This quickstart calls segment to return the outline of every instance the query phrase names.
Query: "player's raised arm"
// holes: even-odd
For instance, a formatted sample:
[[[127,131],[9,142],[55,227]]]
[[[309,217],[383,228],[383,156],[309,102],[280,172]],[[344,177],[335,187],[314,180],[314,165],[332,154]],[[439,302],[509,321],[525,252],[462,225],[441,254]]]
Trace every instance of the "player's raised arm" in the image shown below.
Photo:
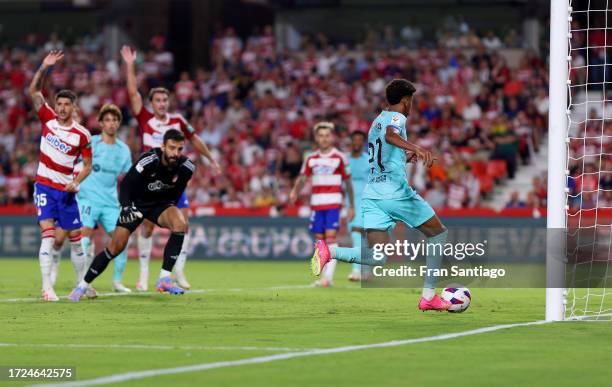
[[[54,51],[49,52],[45,57],[41,65],[36,72],[30,84],[29,89],[29,94],[32,99],[34,110],[36,114],[44,104],[45,102],[44,96],[42,94],[42,86],[45,74],[49,67],[53,66],[56,62],[62,59],[64,55],[62,51]]]
[[[217,161],[214,158],[212,154],[206,144],[195,134],[190,140],[193,146],[199,154],[205,157],[210,163],[216,174],[221,174],[221,168]]]
[[[135,67],[135,63],[137,56],[136,51],[128,46],[123,46],[120,51],[122,57],[126,64],[127,78],[127,88],[131,106],[133,114],[137,116],[140,112],[143,107],[142,97],[138,91],[137,86],[136,74]]]
[[[417,145],[409,142],[401,137],[394,127],[391,126],[386,128],[385,137],[385,141],[390,144],[410,152],[413,152],[417,157],[423,161],[424,165],[428,168],[432,166],[434,159],[431,153]]]

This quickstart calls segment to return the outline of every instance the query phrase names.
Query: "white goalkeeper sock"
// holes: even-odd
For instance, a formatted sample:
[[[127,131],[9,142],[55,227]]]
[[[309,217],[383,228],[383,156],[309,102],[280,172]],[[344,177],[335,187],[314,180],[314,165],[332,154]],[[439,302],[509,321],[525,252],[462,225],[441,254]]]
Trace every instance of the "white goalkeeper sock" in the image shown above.
[[[148,274],[149,270],[149,264],[152,247],[152,236],[148,237],[149,238],[145,237],[139,232],[137,242],[139,254],[140,270],[141,276],[146,273]]]
[[[55,228],[51,227],[53,228],[48,228],[42,231],[42,235],[41,244],[39,252],[39,262],[41,271],[42,279],[42,288],[45,290],[52,288],[52,284],[50,275],[51,273],[52,259],[51,252],[54,241]]]
[[[184,273],[184,269],[187,257],[189,246],[190,237],[189,239],[189,233],[186,233],[183,242],[180,253],[175,265],[175,269],[176,273]]]
[[[83,278],[85,274],[86,266],[86,257],[84,252],[80,234],[73,237],[71,235],[70,240],[71,260],[75,271],[76,279],[77,286]]]

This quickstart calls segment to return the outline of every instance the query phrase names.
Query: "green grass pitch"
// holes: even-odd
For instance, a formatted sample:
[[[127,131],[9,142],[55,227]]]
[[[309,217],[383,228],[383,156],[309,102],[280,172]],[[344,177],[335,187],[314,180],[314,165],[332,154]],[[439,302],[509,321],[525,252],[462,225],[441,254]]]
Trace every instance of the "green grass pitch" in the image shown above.
[[[179,296],[152,294],[110,297],[73,303],[63,300],[53,304],[27,299],[39,297],[40,280],[37,260],[2,259],[0,289],[0,366],[75,366],[78,381],[134,371],[158,369],[241,359],[320,348],[327,348],[433,336],[502,324],[536,321],[544,318],[544,289],[472,289],[473,301],[468,311],[462,314],[419,312],[416,307],[420,291],[416,289],[363,289],[345,280],[350,266],[338,264],[335,288],[325,289],[303,287],[313,281],[306,262],[265,262],[189,261],[187,267],[192,287],[202,291]],[[304,357],[138,379],[112,384],[123,386],[322,386],[518,386],[596,386],[609,385],[612,360],[612,325],[608,322],[563,322],[507,329],[469,336],[388,348],[377,348]],[[56,290],[59,295],[67,295],[75,281],[70,261],[64,257]],[[94,284],[100,293],[110,292],[112,264]],[[124,283],[133,288],[138,271],[137,262],[129,261]],[[161,262],[154,260],[151,264],[151,285]],[[0,381],[1,384],[13,386],[33,383]]]

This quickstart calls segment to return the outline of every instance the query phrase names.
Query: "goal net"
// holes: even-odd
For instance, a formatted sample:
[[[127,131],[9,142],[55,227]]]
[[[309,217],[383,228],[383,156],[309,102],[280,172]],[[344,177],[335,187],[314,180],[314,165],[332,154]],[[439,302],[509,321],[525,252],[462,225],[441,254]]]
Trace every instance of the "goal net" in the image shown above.
[[[566,163],[565,215],[567,264],[565,273],[567,288],[563,293],[565,305],[564,311],[566,319],[612,319],[612,268],[610,268],[612,239],[612,13],[607,0],[564,0],[564,6],[568,6],[567,31],[567,52],[566,61],[568,65],[567,82],[567,120],[565,141]]]

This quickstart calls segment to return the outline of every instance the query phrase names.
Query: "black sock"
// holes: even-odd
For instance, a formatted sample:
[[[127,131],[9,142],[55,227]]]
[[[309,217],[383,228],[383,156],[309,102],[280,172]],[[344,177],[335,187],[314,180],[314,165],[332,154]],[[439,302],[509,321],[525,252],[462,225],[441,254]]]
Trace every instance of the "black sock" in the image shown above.
[[[162,269],[171,272],[173,268],[180,253],[185,235],[185,233],[172,232],[170,236],[165,247],[164,252],[164,256],[163,260]]]
[[[102,252],[97,255],[92,262],[84,277],[84,281],[89,284],[103,272],[107,267],[111,260],[115,257],[105,248]]]

